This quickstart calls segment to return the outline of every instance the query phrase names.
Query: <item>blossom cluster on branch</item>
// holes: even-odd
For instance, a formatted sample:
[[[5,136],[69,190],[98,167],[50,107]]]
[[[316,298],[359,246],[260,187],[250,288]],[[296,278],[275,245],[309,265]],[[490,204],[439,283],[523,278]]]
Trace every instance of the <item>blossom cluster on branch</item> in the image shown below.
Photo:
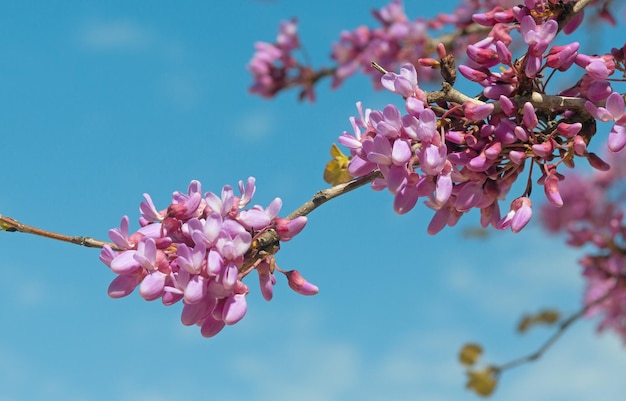
[[[362,25],[352,31],[341,32],[339,41],[332,45],[331,58],[337,65],[317,69],[300,61],[295,53],[301,49],[301,42],[297,32],[297,18],[282,22],[275,43],[256,42],[254,55],[247,68],[253,74],[254,82],[250,89],[251,92],[270,99],[281,91],[289,88],[300,87],[300,99],[315,100],[314,86],[322,78],[331,76],[333,88],[337,88],[349,77],[360,71],[370,76],[375,87],[381,88],[379,74],[371,65],[371,61],[375,60],[386,69],[394,70],[407,61],[417,65],[420,58],[430,56],[439,42],[445,43],[449,51],[456,54],[462,52],[466,45],[486,35],[488,30],[473,23],[472,15],[482,10],[490,10],[501,2],[490,0],[474,0],[464,2],[450,14],[441,14],[431,20],[420,18],[411,21],[404,12],[404,8],[400,0],[392,0],[390,4],[372,12],[380,27],[372,28]],[[422,80],[428,77],[437,77],[429,68],[418,66]],[[436,40],[437,34],[451,30],[456,31]]]
[[[274,254],[278,251],[278,243],[261,246],[257,243],[259,235],[269,231],[275,232],[280,241],[288,241],[303,229],[307,221],[305,215],[290,220],[278,217],[282,204],[281,198],[275,198],[266,209],[257,205],[245,210],[256,190],[255,179],[250,177],[246,184],[239,182],[240,196],[235,196],[232,187],[224,185],[220,197],[210,191],[203,195],[199,181],[191,181],[187,193],[174,192],[171,203],[167,209],[158,211],[149,195],[144,193],[145,201],[140,204],[140,229],[130,235],[128,216],[123,216],[120,226],[109,231],[109,236],[117,249],[105,244],[99,259],[118,275],[109,286],[108,293],[113,299],[129,295],[138,285],[140,296],[149,301],[160,299],[167,306],[183,301],[181,320],[184,325],[199,325],[203,336],[212,337],[225,327],[241,320],[247,311],[246,296],[250,290],[241,280],[253,270],[257,270],[262,296],[269,301],[272,297],[276,270],[286,275],[290,288],[303,295],[315,295],[319,288],[304,280],[297,270],[285,271],[276,266]]]
[[[474,208],[480,209],[482,226],[491,225],[500,229],[509,228],[518,233],[532,217],[532,170],[535,165],[541,173],[537,183],[543,186],[547,199],[556,206],[563,206],[558,183],[564,178],[558,168],[572,167],[576,158],[586,158],[595,169],[606,170],[610,166],[586,148],[596,131],[596,119],[615,122],[609,138],[609,150],[620,151],[626,143],[624,131],[624,101],[620,94],[612,91],[608,78],[618,69],[623,70],[623,58],[619,60],[617,50],[603,57],[589,56],[578,52],[579,44],[574,42],[564,46],[549,46],[559,31],[558,18],[565,19],[564,12],[574,13],[573,8],[558,8],[556,3],[529,1],[524,6],[473,16],[476,22],[493,28],[488,37],[467,47],[468,62],[457,69],[464,77],[481,85],[483,99],[468,98],[452,88],[455,81],[454,61],[441,44],[437,47],[439,59],[421,58],[419,64],[440,67],[445,83],[436,99],[419,88],[417,71],[412,63],[403,64],[400,73],[388,72],[381,77],[381,85],[405,99],[405,115],[395,105],[388,105],[381,111],[359,110],[359,117],[352,117],[353,133],[344,132],[338,141],[350,150],[351,159],[347,169],[351,176],[360,176],[378,168],[384,176],[371,184],[374,189],[388,189],[394,196],[394,210],[401,214],[413,209],[419,197],[424,197],[428,206],[436,211],[427,231],[433,235],[445,227],[455,225],[463,214]],[[588,114],[532,100],[533,93],[545,94],[546,82],[543,75],[549,71],[566,70],[574,66],[583,68],[581,81],[566,91],[580,97]],[[501,217],[499,204],[526,166],[530,165],[525,191],[513,201],[509,212]],[[519,34],[527,46],[524,54],[515,60],[509,48],[514,33]],[[578,12],[563,27],[570,32],[581,23]],[[596,106],[595,102],[606,102],[606,107]],[[501,67],[496,73],[489,69],[496,66]]]
[[[549,204],[562,212],[552,214],[553,219],[583,207],[591,208],[594,202],[605,206],[601,221],[588,221],[584,229],[570,231],[576,246],[591,242],[604,251],[603,256],[590,256],[582,261],[589,284],[586,305],[596,299],[609,287],[623,288],[624,267],[621,210],[599,198],[575,200],[573,187],[596,188],[593,180],[585,183],[574,177],[565,178],[564,172],[583,159],[603,177],[612,176],[610,164],[588,149],[596,134],[598,122],[612,123],[607,142],[607,149],[614,154],[626,148],[626,115],[624,97],[613,85],[624,80],[626,45],[622,43],[603,54],[584,54],[578,41],[556,45],[555,38],[579,30],[589,6],[595,5],[599,17],[614,25],[616,21],[608,9],[609,0],[524,0],[523,4],[507,1],[464,1],[450,14],[441,14],[432,20],[420,19],[412,21],[405,15],[401,0],[392,0],[390,4],[372,13],[382,27],[372,28],[362,26],[351,32],[345,31],[332,49],[332,58],[338,65],[316,71],[299,63],[293,53],[301,47],[294,20],[282,27],[277,44],[260,43],[249,67],[255,81],[252,91],[269,98],[290,87],[302,87],[301,97],[314,100],[313,86],[324,76],[332,76],[334,87],[359,70],[372,77],[375,88],[384,88],[402,97],[403,106],[389,105],[381,110],[370,110],[357,103],[358,115],[350,118],[352,131],[343,133],[337,141],[350,151],[346,157],[334,145],[330,152],[334,159],[326,166],[325,179],[333,185],[355,177],[372,176],[372,189],[389,191],[394,196],[393,209],[401,215],[410,211],[421,197],[435,212],[427,230],[431,235],[457,223],[462,215],[473,209],[480,209],[480,225],[517,232],[525,227],[533,214],[531,193],[534,186],[541,186]],[[626,299],[624,292],[615,289],[612,296],[593,308],[606,313],[602,327],[611,327],[625,337]],[[480,95],[470,97],[454,88],[458,73],[465,79],[480,85]],[[550,92],[550,82],[564,72],[579,77],[573,86]],[[525,180],[525,189],[512,200],[508,212],[501,214],[500,205],[518,179]],[[438,70],[442,80],[441,90],[427,93],[419,85],[425,81],[433,81]],[[575,196],[593,196],[585,188]],[[278,70],[280,81],[270,78]],[[290,61],[281,65],[275,62],[280,59]],[[463,60],[457,69],[456,60]]]
[[[608,171],[596,171],[586,176],[569,173],[561,188],[564,205],[558,209],[546,203],[541,209],[541,222],[547,230],[554,233],[566,232],[568,245],[588,250],[580,260],[586,285],[585,296],[585,304],[596,304],[587,311],[588,315],[602,315],[599,330],[609,329],[616,331],[626,343],[626,228],[624,203],[626,199],[624,183],[626,176],[626,155],[620,153],[609,158],[612,168]]]

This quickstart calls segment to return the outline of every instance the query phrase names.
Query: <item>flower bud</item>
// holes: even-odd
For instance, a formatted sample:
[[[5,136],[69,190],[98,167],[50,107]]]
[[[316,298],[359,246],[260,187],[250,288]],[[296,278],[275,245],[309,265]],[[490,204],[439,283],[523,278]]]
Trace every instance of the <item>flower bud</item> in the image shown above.
[[[594,168],[601,171],[607,171],[610,169],[610,165],[604,161],[598,156],[594,153],[590,152],[587,155],[587,159],[590,165]]]
[[[306,295],[308,296],[317,294],[319,290],[318,287],[306,281],[297,270],[292,270],[284,273],[287,277],[289,287],[298,293],[302,295]]]

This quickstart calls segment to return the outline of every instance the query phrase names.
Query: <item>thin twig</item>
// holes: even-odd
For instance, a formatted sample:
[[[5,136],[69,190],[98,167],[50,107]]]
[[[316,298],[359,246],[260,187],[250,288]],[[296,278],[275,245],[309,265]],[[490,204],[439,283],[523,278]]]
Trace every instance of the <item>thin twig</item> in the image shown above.
[[[364,176],[356,178],[346,183],[340,184],[335,186],[318,192],[310,199],[287,216],[287,219],[294,219],[301,216],[306,216],[318,207],[332,199],[345,194],[365,185],[371,182],[375,179],[381,176],[381,172],[377,169]],[[268,230],[256,238],[256,249],[266,249],[278,243],[280,238],[274,230]],[[256,251],[251,249],[247,255]]]
[[[82,236],[71,236],[57,233],[24,224],[12,218],[0,215],[0,227],[6,231],[11,232],[19,232],[36,235],[52,239],[71,243],[82,246],[93,248],[101,248],[105,245],[109,245],[114,249],[119,249],[115,244],[108,242],[95,239],[90,237]]]
[[[593,307],[607,299],[616,287],[616,285],[610,289],[602,296],[587,304],[580,310],[561,322],[557,328],[557,331],[550,336],[546,342],[534,352],[528,355],[513,360],[498,366],[492,366],[498,373],[518,366],[527,363],[535,361],[544,355],[547,351],[564,333],[570,326],[582,317]]]
[[[379,170],[374,170],[374,171],[364,176],[356,178],[346,183],[340,184],[318,192],[314,195],[312,199],[308,201],[288,215],[286,219],[294,219],[298,217],[307,215],[321,205],[326,202],[332,199],[345,194],[354,190],[371,182],[375,179],[381,177],[381,174]]]
[[[30,234],[92,248],[101,248],[105,245],[109,245],[113,250],[122,250],[112,243],[84,236],[71,236],[57,233],[42,229],[22,223],[12,218],[0,215],[0,229],[9,232],[18,232]],[[358,188],[372,181],[376,178],[380,176],[380,172],[376,170],[362,177],[356,178],[346,183],[342,184],[317,192],[312,199],[308,201],[287,216],[288,219],[294,219],[300,216],[305,216],[324,203],[332,199]],[[257,249],[264,249],[270,245],[279,241],[277,233],[273,230],[269,230],[257,237]]]

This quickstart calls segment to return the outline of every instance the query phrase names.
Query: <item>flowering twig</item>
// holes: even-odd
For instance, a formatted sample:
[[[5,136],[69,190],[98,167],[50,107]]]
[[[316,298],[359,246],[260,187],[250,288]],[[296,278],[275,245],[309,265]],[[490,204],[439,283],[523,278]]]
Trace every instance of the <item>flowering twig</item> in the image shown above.
[[[92,248],[102,248],[107,244],[114,250],[120,250],[120,248],[113,243],[84,236],[71,236],[57,233],[21,223],[13,218],[0,215],[0,229],[10,232],[19,232],[32,234],[52,239]],[[346,183],[342,184],[317,192],[312,199],[306,202],[301,206],[292,212],[287,218],[291,220],[301,216],[305,216],[324,203],[332,199],[365,185],[380,176],[380,172],[377,170],[367,175],[354,179]],[[269,230],[257,238],[257,248],[263,249],[271,244],[279,241],[279,237],[274,230]]]
[[[578,97],[554,95],[549,95],[533,91],[531,94],[509,99],[519,107],[523,106],[526,102],[530,102],[536,109],[554,110],[558,109],[574,111],[583,120],[591,119],[592,117],[585,107],[586,99]],[[454,103],[463,104],[469,101],[479,106],[490,103],[494,105],[494,114],[502,111],[501,101],[485,102],[454,89],[449,83],[443,82],[441,90],[429,92],[425,92],[427,96],[427,102],[430,104],[437,103],[441,101],[454,102]],[[607,101],[602,101],[597,104],[603,107]],[[621,95],[626,101],[626,93]]]

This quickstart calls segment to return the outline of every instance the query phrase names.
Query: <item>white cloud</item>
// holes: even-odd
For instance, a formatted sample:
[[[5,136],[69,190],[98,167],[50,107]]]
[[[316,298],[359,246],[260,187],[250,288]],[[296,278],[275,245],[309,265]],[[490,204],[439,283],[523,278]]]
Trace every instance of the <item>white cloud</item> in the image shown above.
[[[96,50],[134,50],[146,48],[150,45],[153,39],[152,35],[149,30],[132,21],[123,19],[108,21],[93,21],[88,23],[80,30],[78,39],[82,45],[88,48]]]
[[[456,359],[456,344],[465,336],[461,331],[434,328],[427,331],[415,331],[392,335],[373,350],[358,344],[314,335],[303,336],[297,333],[283,333],[278,352],[272,340],[267,345],[263,339],[257,339],[260,352],[238,356],[230,363],[233,373],[246,378],[247,385],[252,387],[255,401],[273,400],[328,401],[352,399],[364,401],[423,399],[443,401],[479,399],[465,388],[465,374]],[[535,401],[587,401],[592,399],[611,400],[621,399],[626,390],[624,375],[626,368],[625,350],[614,336],[596,336],[589,325],[579,325],[573,330],[568,331],[560,341],[538,361],[523,365],[503,373],[498,386],[490,401],[519,401],[531,399]],[[520,354],[519,347],[514,346],[510,353]],[[507,361],[496,360],[487,362],[503,363]],[[246,399],[246,395],[238,394],[239,399]]]
[[[196,105],[197,105],[200,98],[200,93],[197,87],[198,87],[194,82],[193,75],[188,73],[183,73],[179,74],[170,74],[162,78],[160,86],[165,96],[180,109],[185,110],[191,109]]]
[[[15,298],[16,303],[20,306],[28,307],[37,306],[42,304],[46,297],[46,291],[45,284],[41,282],[37,281],[28,280],[22,282],[17,285],[15,291],[16,291]]]
[[[240,118],[236,127],[235,126],[234,134],[246,140],[261,140],[268,137],[275,127],[275,120],[273,114],[265,109],[265,111],[258,110],[254,111],[246,111]]]
[[[446,272],[442,285],[449,291],[474,303],[482,309],[481,313],[487,313],[499,316],[509,316],[513,312],[521,312],[522,307],[530,308],[548,306],[540,304],[564,300],[564,295],[569,300],[579,300],[583,285],[577,260],[581,255],[580,251],[566,246],[563,240],[548,237],[545,232],[538,229],[530,229],[517,235],[504,233],[484,242],[477,241],[476,247],[480,250],[475,258],[469,258],[464,254],[459,256]],[[572,304],[573,309],[578,308],[579,304]]]

